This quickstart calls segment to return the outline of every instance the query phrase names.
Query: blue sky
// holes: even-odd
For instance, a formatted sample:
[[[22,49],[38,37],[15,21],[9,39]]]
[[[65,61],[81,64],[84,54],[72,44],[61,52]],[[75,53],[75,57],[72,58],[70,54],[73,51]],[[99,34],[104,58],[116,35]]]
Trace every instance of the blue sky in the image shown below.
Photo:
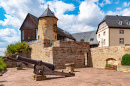
[[[58,21],[58,27],[59,27],[71,33],[83,32],[96,30],[97,26],[103,18],[107,15],[115,15],[126,16],[130,16],[130,1],[128,0],[0,0],[0,56],[5,54],[3,53],[6,49],[6,45],[7,46],[11,43],[13,43],[19,41],[20,41],[20,33],[19,29],[21,25],[27,14],[28,13],[30,13],[35,16],[38,17],[42,14],[47,7],[47,4],[49,4],[50,9],[53,11],[59,20]]]

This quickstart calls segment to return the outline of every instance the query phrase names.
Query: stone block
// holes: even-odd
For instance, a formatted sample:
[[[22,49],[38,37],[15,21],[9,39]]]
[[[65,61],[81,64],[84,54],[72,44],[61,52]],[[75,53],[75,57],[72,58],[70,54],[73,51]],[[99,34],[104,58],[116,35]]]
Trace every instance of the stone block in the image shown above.
[[[74,72],[74,63],[67,63],[65,64],[66,68],[66,72]]]
[[[42,75],[33,75],[33,80],[38,81],[46,80],[46,76]]]

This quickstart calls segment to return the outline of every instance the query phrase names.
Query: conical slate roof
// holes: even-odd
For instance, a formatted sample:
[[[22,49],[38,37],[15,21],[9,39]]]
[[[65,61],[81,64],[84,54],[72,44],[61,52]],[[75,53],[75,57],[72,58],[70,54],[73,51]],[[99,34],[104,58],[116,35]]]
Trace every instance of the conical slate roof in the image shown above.
[[[49,8],[49,5],[46,10],[44,12],[39,18],[45,17],[49,16],[47,17],[54,17],[58,19],[54,14]]]

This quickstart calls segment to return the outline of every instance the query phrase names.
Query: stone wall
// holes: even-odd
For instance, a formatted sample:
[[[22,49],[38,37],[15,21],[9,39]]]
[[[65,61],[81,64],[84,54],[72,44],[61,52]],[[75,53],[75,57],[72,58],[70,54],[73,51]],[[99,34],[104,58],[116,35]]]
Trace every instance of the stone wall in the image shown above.
[[[93,67],[98,68],[105,68],[106,63],[106,59],[110,58],[114,58],[116,61],[115,65],[120,65],[121,63],[122,56],[127,53],[130,53],[130,46],[111,46],[109,47],[104,47],[98,48],[100,47],[96,48],[92,48],[91,51],[91,55]]]
[[[10,54],[7,56],[14,58],[16,58],[17,55],[23,56],[24,57],[31,58],[31,50],[25,50],[20,53]],[[8,67],[16,67],[16,62],[8,59],[4,58],[4,60],[6,63]],[[24,65],[24,67],[25,67],[25,66]]]
[[[68,47],[53,47],[53,62],[56,66],[56,68],[65,68],[65,64],[68,63],[74,63],[75,65],[75,67],[84,67],[85,65],[85,53],[87,53],[89,51],[88,48],[82,48],[72,47],[74,48]],[[87,63],[86,64],[87,66]]]
[[[30,43],[29,44],[31,48],[32,46],[31,57],[31,58],[37,60],[41,60],[45,62],[51,63],[56,65],[56,68],[65,68],[65,63],[69,63],[71,62],[75,63],[75,67],[84,67],[84,65],[90,65],[91,65],[91,61],[89,61],[89,64],[87,60],[92,60],[88,57],[90,57],[89,44],[89,43],[82,42],[68,41],[56,41],[42,40],[38,40],[38,41]]]
[[[130,66],[122,65],[118,65],[117,67],[117,71],[124,72],[130,72]]]

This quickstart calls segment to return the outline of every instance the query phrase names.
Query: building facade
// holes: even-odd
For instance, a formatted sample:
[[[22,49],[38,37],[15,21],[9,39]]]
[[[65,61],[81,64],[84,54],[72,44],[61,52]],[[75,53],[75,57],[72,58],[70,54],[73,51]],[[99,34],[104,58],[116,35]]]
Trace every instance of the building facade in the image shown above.
[[[129,45],[130,43],[130,37],[129,39],[130,31],[130,17],[128,16],[117,16],[119,15],[113,16],[108,16],[108,14],[98,26],[96,34],[97,34],[97,38],[99,45],[99,47],[110,46],[116,46],[125,45]]]

